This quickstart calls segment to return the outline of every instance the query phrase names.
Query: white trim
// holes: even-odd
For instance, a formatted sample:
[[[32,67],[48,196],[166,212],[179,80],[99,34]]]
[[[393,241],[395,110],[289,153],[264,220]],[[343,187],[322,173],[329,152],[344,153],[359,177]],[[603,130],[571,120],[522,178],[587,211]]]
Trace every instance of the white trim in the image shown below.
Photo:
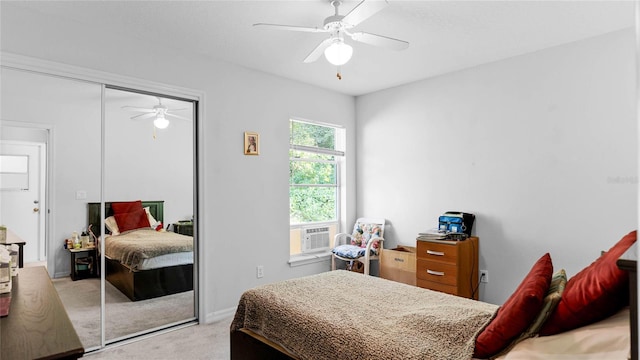
[[[208,324],[216,322],[223,320],[225,320],[235,314],[237,309],[237,306],[233,306],[235,307],[232,307],[216,311],[212,313],[207,314],[206,317],[202,317],[205,319],[205,323]]]
[[[71,79],[116,86],[153,92],[182,97],[193,100],[198,100],[202,98],[203,92],[195,90],[133,77],[120,75],[56,62],[28,57],[26,56],[4,52],[0,52],[0,66],[15,69],[42,73],[48,75],[52,75]]]
[[[327,262],[331,259],[331,255],[332,255],[331,251],[322,252],[313,254],[298,254],[290,256],[289,263],[290,267],[294,267],[312,264],[315,263],[327,261]]]
[[[308,146],[300,145],[290,144],[290,149],[307,152],[313,153],[317,153],[321,154],[339,156],[345,156],[345,152],[343,151],[328,149],[317,147]],[[337,130],[340,130],[335,127],[331,127]],[[324,127],[328,127],[330,126],[326,126]],[[303,160],[305,159],[300,159]]]

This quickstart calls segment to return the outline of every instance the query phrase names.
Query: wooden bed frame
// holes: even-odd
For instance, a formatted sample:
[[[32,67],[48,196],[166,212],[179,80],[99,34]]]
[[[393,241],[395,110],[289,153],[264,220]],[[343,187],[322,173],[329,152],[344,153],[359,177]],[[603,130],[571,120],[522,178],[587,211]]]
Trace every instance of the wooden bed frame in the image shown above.
[[[250,330],[244,328],[231,332],[230,338],[231,348],[230,359],[255,360],[267,359],[274,360],[294,360],[298,359],[283,348],[277,344]]]
[[[147,270],[132,270],[118,261],[105,257],[106,279],[132,301],[143,300],[193,290],[193,264],[187,264]],[[103,232],[100,226],[101,222],[101,203],[88,203],[88,222],[97,237]],[[142,207],[149,207],[150,212],[156,220],[164,222],[164,201],[142,201]],[[105,207],[105,218],[112,215],[111,202],[106,202]]]

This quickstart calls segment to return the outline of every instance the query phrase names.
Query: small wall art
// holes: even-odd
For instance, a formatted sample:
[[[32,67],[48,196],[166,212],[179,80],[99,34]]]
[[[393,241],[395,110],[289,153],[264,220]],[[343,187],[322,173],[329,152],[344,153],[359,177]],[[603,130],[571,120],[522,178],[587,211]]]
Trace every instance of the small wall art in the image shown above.
[[[244,132],[244,154],[247,155],[259,155],[259,134],[255,132]]]

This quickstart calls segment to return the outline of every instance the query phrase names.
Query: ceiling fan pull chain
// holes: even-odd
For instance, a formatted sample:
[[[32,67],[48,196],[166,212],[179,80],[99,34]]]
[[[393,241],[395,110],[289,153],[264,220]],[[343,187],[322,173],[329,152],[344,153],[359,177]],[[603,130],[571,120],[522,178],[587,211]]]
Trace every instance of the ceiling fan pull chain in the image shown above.
[[[338,80],[342,80],[341,69],[341,68],[339,65],[337,68],[337,72],[336,77],[337,75]]]

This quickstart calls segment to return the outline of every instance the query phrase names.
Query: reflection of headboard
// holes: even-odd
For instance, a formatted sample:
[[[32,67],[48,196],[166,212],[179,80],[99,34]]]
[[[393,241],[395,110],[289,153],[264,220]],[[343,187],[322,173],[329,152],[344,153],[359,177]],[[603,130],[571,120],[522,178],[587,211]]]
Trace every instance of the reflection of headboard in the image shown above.
[[[101,234],[100,228],[101,218],[101,203],[88,203],[88,225],[92,225],[91,229],[97,237]],[[142,207],[148,207],[151,214],[156,220],[164,223],[163,215],[164,211],[163,207],[164,205],[164,201],[142,201]],[[103,217],[105,218],[114,214],[111,208],[112,202],[105,202],[105,208],[106,216]]]

